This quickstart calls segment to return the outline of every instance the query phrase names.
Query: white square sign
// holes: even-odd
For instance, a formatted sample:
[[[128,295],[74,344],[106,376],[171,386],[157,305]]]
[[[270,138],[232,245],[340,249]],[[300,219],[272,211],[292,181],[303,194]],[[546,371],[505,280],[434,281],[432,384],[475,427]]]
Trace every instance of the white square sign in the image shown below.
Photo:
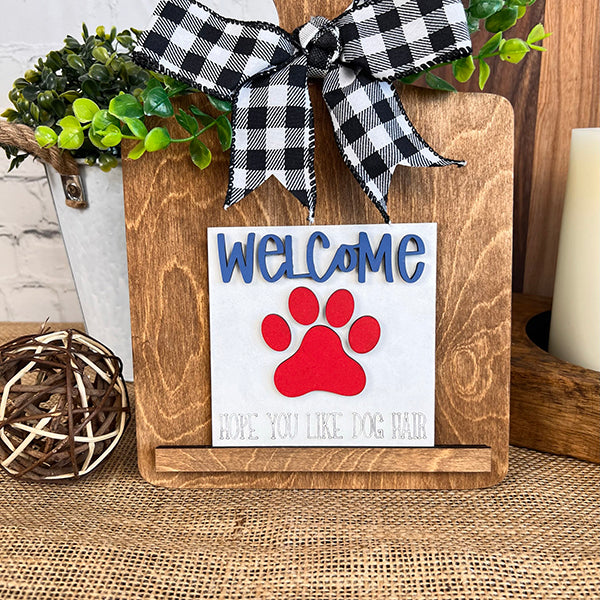
[[[421,224],[208,228],[208,238],[213,446],[434,446],[434,418],[436,259],[437,228],[435,223]]]

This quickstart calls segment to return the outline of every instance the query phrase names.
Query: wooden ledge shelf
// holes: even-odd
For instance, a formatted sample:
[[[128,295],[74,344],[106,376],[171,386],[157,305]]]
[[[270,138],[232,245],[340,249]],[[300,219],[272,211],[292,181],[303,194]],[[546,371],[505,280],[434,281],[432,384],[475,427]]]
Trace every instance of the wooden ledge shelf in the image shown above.
[[[247,447],[231,448],[197,447],[157,447],[155,453],[155,467],[157,472],[222,472],[427,472],[488,473],[492,468],[492,453],[490,447],[480,446],[462,446],[464,447],[386,448],[277,447],[251,448]]]

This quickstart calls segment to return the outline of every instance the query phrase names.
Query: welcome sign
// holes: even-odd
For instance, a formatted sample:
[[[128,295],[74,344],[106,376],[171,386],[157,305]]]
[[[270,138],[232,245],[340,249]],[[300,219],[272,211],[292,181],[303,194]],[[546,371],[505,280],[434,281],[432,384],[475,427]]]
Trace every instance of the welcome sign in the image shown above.
[[[434,446],[435,321],[437,224],[433,223],[413,224],[324,226],[208,228],[212,411],[212,446]]]

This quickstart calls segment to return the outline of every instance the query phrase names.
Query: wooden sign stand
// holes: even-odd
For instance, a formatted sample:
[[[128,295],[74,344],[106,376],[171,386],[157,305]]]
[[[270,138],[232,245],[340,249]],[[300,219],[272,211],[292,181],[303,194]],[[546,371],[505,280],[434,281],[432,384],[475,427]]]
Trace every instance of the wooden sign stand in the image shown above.
[[[300,488],[473,488],[494,485],[504,478],[508,464],[513,153],[513,114],[508,100],[485,94],[449,94],[405,87],[400,94],[407,111],[420,133],[443,155],[468,160],[467,168],[397,168],[388,199],[391,222],[438,222],[435,448],[268,448],[212,448],[207,255],[207,227],[306,225],[306,210],[276,181],[272,179],[226,212],[222,207],[227,187],[229,155],[215,152],[213,164],[201,174],[191,162],[184,146],[176,143],[166,150],[123,163],[133,338],[139,468],[143,477],[151,483],[172,487]],[[331,123],[317,85],[311,86],[316,131],[317,225],[381,223],[381,217],[345,166],[334,141]],[[348,0],[319,2],[317,11],[296,2],[280,8],[281,25],[290,31],[316,13],[331,17],[345,9]],[[201,98],[181,99],[182,107],[191,102],[202,105]]]

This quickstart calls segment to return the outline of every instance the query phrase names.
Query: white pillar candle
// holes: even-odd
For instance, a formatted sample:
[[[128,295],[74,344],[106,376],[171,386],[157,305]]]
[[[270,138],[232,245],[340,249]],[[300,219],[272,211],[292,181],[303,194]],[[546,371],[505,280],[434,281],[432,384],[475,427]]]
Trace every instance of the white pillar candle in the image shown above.
[[[572,129],[569,169],[560,236],[549,342],[550,353],[564,360],[591,369],[600,371],[600,128]]]

